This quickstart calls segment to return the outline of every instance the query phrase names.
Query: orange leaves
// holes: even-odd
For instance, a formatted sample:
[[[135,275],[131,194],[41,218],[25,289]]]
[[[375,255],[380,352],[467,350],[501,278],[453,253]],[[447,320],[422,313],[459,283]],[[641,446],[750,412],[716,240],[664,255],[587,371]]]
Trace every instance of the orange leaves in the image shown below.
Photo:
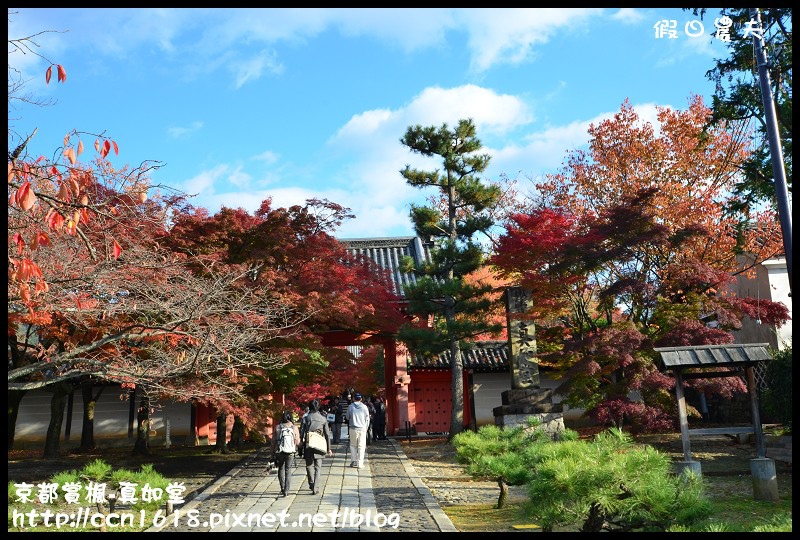
[[[38,265],[28,258],[24,258],[20,260],[10,259],[9,260],[11,268],[9,276],[12,281],[21,282],[26,282],[32,279],[42,279],[43,275],[41,270]]]
[[[48,234],[44,232],[39,231],[34,234],[30,244],[30,250],[37,250],[39,246],[46,247],[50,245],[50,238]]]
[[[40,246],[50,246],[50,237],[44,232],[38,231],[33,234],[30,244],[30,250],[36,250]],[[23,253],[25,246],[25,241],[23,236],[19,233],[15,233],[11,238],[11,243],[17,245],[17,254],[20,255]]]
[[[105,140],[101,146],[99,139],[96,139],[94,144],[96,152],[99,152],[102,158],[106,158],[112,147],[113,147],[116,156],[119,154],[118,144],[114,141],[109,139]]]
[[[64,83],[66,80],[66,72],[63,66],[59,64],[55,64],[57,71],[57,78],[58,82]],[[46,80],[46,84],[49,84],[51,77],[52,77],[53,65],[52,65],[47,68],[45,76]]]
[[[69,298],[75,303],[76,307],[79,311],[85,309],[92,309],[98,305],[98,301],[95,299],[90,297],[84,293],[79,294],[69,293]]]
[[[29,182],[25,181],[18,189],[13,192],[11,198],[10,196],[9,204],[16,204],[24,211],[30,210],[34,205],[36,201],[36,196]]]
[[[67,187],[65,182],[61,182],[57,198],[65,202],[69,202],[71,198],[70,195],[70,191]]]
[[[17,245],[17,253],[18,255],[22,254],[23,250],[24,250],[25,242],[21,234],[17,233],[12,236],[11,242]]]
[[[55,179],[56,177],[60,182],[63,178],[60,172],[57,167],[53,166],[52,166],[50,170],[50,172],[54,175]]]
[[[113,242],[112,254],[114,258],[114,259],[118,259],[122,251],[122,249],[118,242],[115,239]]]
[[[59,230],[63,227],[65,220],[63,216],[59,212],[55,211],[51,208],[46,218],[46,222],[48,226],[51,230]]]
[[[76,155],[75,151],[72,147],[68,147],[63,152],[65,156],[69,161],[72,166],[76,163]]]
[[[69,179],[69,183],[70,189],[73,195],[73,196],[77,197],[80,193],[80,184],[75,178],[71,177]]]

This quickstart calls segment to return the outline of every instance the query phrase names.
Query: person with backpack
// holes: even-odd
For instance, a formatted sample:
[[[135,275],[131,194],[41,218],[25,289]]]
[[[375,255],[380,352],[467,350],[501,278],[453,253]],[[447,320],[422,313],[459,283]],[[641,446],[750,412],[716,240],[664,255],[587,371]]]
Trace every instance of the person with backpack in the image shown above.
[[[316,432],[322,434],[326,442],[326,453],[316,453],[308,444],[304,444],[304,455],[306,467],[307,480],[313,496],[319,493],[319,483],[322,460],[325,456],[332,456],[331,443],[331,435],[326,416],[323,416],[320,412],[320,404],[319,400],[315,399],[309,403],[309,414],[303,419],[302,429],[305,438],[311,432]]]
[[[281,418],[281,422],[274,428],[272,440],[272,449],[275,456],[275,462],[278,469],[278,478],[281,492],[279,497],[286,497],[291,488],[291,476],[294,463],[295,454],[300,441],[300,436],[298,428],[293,421],[293,414],[289,411],[284,411]]]

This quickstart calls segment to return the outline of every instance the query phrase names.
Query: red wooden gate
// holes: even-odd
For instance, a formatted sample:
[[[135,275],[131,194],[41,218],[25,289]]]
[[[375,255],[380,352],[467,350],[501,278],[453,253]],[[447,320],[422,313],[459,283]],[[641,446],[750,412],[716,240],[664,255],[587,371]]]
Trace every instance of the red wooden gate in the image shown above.
[[[450,374],[450,370],[432,370],[428,371],[414,370],[411,376],[411,382],[409,386],[409,401],[414,403],[415,418],[413,420],[417,433],[422,432],[449,433],[452,407]],[[470,406],[469,395],[465,387],[464,400],[464,425],[469,425],[470,419]]]

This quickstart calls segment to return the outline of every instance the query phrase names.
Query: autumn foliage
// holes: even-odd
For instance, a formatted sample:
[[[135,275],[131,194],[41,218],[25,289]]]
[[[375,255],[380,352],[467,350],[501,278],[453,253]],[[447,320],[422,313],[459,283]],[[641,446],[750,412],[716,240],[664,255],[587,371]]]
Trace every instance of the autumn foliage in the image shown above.
[[[705,126],[710,113],[699,97],[692,97],[687,110],[658,109],[659,129],[642,121],[627,100],[615,116],[590,127],[590,149],[570,152],[562,171],[537,184],[528,210],[510,217],[492,260],[503,276],[531,289],[540,326],[539,337],[542,360],[568,376],[565,386],[570,404],[588,409],[599,421],[626,416],[635,429],[663,429],[671,417],[673,379],[663,376],[654,365],[653,347],[730,343],[744,316],[752,317],[757,302],[764,323],[780,325],[788,320],[788,310],[780,303],[732,296],[728,291],[736,273],[752,271],[753,265],[781,253],[781,238],[777,217],[769,210],[727,214],[740,165],[748,156],[746,140],[720,126],[708,131]],[[727,395],[744,389],[742,380],[732,377],[710,382],[699,378],[692,383],[699,388]],[[633,390],[643,395],[643,404],[633,404],[628,397]]]

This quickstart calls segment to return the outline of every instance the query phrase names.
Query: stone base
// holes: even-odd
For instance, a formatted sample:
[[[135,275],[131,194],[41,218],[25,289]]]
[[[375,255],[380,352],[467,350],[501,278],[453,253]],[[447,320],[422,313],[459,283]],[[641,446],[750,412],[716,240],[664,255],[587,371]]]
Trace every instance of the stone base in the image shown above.
[[[755,458],[750,460],[752,480],[755,500],[762,500],[774,502],[779,501],[775,463],[773,459],[767,458]]]
[[[495,417],[502,415],[528,415],[550,413],[563,413],[563,408],[561,404],[554,404],[550,402],[543,402],[534,404],[520,403],[506,404],[493,408],[493,413]]]
[[[557,439],[559,435],[565,431],[563,416],[560,412],[547,412],[543,413],[539,412],[517,413],[504,413],[505,406],[494,408],[495,418],[495,425],[502,427],[521,427],[525,428],[529,427],[528,419],[533,417],[540,421],[540,429],[544,429],[553,439]],[[516,408],[522,407],[518,405]]]
[[[501,392],[501,401],[502,405],[542,405],[552,403],[552,398],[554,393],[553,389],[536,388],[512,389]]]
[[[674,462],[673,466],[676,474],[681,476],[685,476],[690,473],[698,477],[702,477],[702,469],[700,461],[691,460],[689,461],[682,461]]]

